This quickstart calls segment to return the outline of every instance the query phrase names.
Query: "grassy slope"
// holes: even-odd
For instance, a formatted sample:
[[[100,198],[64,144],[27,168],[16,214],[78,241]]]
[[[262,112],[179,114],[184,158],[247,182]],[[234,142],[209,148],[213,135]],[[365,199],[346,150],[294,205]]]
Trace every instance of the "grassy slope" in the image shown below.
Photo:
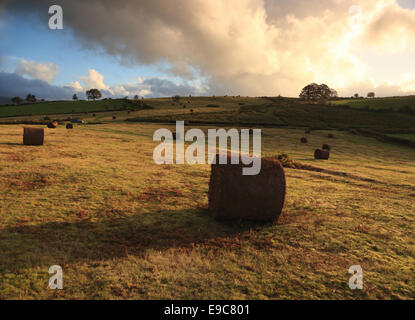
[[[95,112],[109,110],[115,110],[122,109],[130,105],[129,103],[122,99],[109,99],[111,100],[89,101],[61,101],[41,102],[33,104],[25,104],[17,106],[0,106],[0,117],[10,117],[32,115],[38,115],[61,114],[83,112]]]
[[[405,96],[403,97],[390,97],[386,98],[364,99],[350,99],[335,101],[332,103],[339,105],[346,104],[353,108],[363,109],[368,108],[372,110],[378,110],[387,109],[398,110],[402,108],[407,107],[415,111],[415,96]]]
[[[207,210],[207,194],[210,169],[208,165],[156,166],[152,159],[153,143],[152,134],[160,125],[142,124],[111,123],[95,126],[76,126],[73,131],[46,129],[46,144],[42,147],[25,147],[21,145],[21,126],[12,125],[0,126],[0,298],[162,298],[263,299],[286,298],[415,298],[414,266],[415,260],[414,222],[415,181],[414,150],[381,143],[373,139],[337,132],[329,143],[333,146],[332,157],[327,163],[312,160],[313,149],[328,141],[326,131],[313,131],[306,146],[298,143],[304,129],[263,129],[263,153],[268,156],[283,150],[300,162],[346,174],[346,176],[301,170],[287,169],[287,197],[284,212],[277,225],[223,224],[211,219]],[[64,291],[53,292],[47,289],[48,267],[54,264],[62,265],[64,272]],[[348,267],[359,263],[364,269],[364,291],[348,290]]]
[[[4,121],[27,120],[42,120],[45,114],[57,119],[64,119],[70,115],[83,118],[89,121],[112,121],[112,117],[116,116],[118,120],[130,119],[141,122],[148,121],[173,122],[177,120],[185,120],[189,122],[219,124],[217,123],[265,126],[311,127],[318,128],[413,128],[415,124],[415,114],[409,114],[398,112],[375,112],[357,108],[336,107],[332,105],[320,105],[304,103],[296,99],[226,97],[188,97],[181,99],[179,103],[173,102],[171,98],[157,99],[146,99],[145,103],[155,108],[148,110],[132,110],[133,106],[130,102],[123,100],[105,100],[93,102],[82,101],[78,102],[71,102],[41,103],[32,105],[16,107],[0,107],[0,119]],[[9,117],[18,112],[22,114],[32,114],[32,116]],[[384,99],[365,100],[365,101],[381,103]],[[58,115],[58,111],[71,113],[66,115]],[[127,108],[130,110],[108,111]],[[90,113],[100,111],[94,116]]]

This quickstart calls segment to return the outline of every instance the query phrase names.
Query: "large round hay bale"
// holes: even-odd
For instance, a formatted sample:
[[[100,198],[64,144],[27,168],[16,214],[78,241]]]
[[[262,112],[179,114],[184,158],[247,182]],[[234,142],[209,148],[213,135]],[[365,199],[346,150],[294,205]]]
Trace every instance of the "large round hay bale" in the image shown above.
[[[240,164],[231,164],[231,158],[229,155],[227,164],[219,164],[219,158],[217,155],[216,164],[212,164],[208,195],[209,203],[209,209],[213,217],[217,220],[237,220],[268,221],[277,221],[283,209],[285,197],[286,187],[284,169],[279,161],[271,159],[261,159],[261,170],[259,174],[253,176],[243,175],[242,170],[244,166],[240,160]]]
[[[300,141],[302,142],[300,143],[304,143],[304,144],[308,142],[307,138],[303,137],[302,137]]]
[[[315,149],[314,157],[315,159],[328,160],[330,155],[330,152],[328,150],[324,150],[318,149],[316,151]]]
[[[26,145],[43,145],[44,143],[44,129],[42,128],[34,128],[24,127],[23,138],[23,144]]]
[[[67,125],[66,123],[66,129],[73,129],[73,124],[72,123],[68,123]]]
[[[51,129],[56,128],[57,128],[58,124],[58,122],[56,121],[51,121],[53,122],[49,122],[47,125],[48,128],[53,128]]]
[[[326,150],[331,151],[331,146],[327,144],[323,144],[322,149],[322,150]]]

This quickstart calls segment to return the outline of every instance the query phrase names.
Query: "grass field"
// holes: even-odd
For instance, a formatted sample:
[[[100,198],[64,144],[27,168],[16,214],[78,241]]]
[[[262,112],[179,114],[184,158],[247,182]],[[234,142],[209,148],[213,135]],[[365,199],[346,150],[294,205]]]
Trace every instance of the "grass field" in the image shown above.
[[[272,156],[279,152],[287,152],[296,162],[309,165],[307,170],[286,168],[287,196],[282,216],[277,224],[221,223],[210,218],[207,203],[207,196],[210,167],[206,165],[155,165],[152,156],[156,143],[151,140],[155,129],[171,125],[120,121],[133,115],[121,110],[113,122],[111,112],[100,114],[103,124],[75,126],[72,131],[60,126],[56,129],[46,129],[45,146],[38,147],[22,146],[22,125],[0,125],[0,299],[282,299],[415,299],[415,178],[415,149],[389,144],[343,131],[314,130],[308,136],[309,143],[305,146],[298,141],[304,134],[304,128],[263,128],[263,155]],[[53,291],[47,288],[49,267],[55,263],[63,267],[64,290]],[[364,271],[364,290],[353,291],[348,288],[349,266],[360,264]],[[313,150],[328,142],[334,147],[329,161],[313,161]],[[289,119],[296,117],[278,115],[278,104],[266,102],[258,117]],[[250,106],[221,102],[220,108],[231,113],[243,106],[247,112],[256,113]],[[159,112],[166,118],[173,109],[166,112],[154,102],[156,109],[136,112],[151,117],[150,111]],[[209,103],[201,102],[196,108],[210,114],[215,107],[205,107]],[[183,107],[173,106],[182,118]],[[327,139],[327,132],[334,133],[336,139]]]
[[[415,114],[415,96],[407,96],[405,97],[392,97],[386,98],[364,99],[348,99],[335,101],[331,102],[336,105],[348,105],[353,108],[362,109],[366,109],[378,111],[381,110],[394,110],[392,111],[407,110],[405,111],[412,110]]]
[[[133,103],[129,100],[120,99],[93,101],[70,101],[38,103],[30,105],[0,107],[0,123],[7,123],[27,121],[44,121],[44,116],[63,121],[71,117],[83,118],[87,121],[96,123],[112,122],[115,115],[117,121],[123,121],[127,119],[132,122],[156,122],[173,123],[177,120],[184,120],[189,123],[198,124],[219,124],[280,127],[299,127],[325,129],[333,128],[338,129],[369,128],[375,129],[394,128],[414,128],[415,114],[409,114],[405,112],[375,112],[361,108],[347,108],[330,104],[312,104],[292,98],[253,98],[228,96],[230,97],[182,97],[177,103],[170,98],[147,99],[143,100],[143,105]],[[364,100],[377,102],[388,101],[388,97],[384,99]],[[409,96],[401,99],[411,99]]]

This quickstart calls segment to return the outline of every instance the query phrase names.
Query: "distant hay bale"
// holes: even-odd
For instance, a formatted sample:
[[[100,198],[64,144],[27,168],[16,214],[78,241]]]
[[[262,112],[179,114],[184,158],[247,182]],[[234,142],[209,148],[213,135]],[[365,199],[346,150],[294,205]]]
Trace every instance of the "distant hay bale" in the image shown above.
[[[73,124],[72,123],[68,123],[67,125],[66,123],[66,129],[73,129]]]
[[[322,146],[322,150],[326,150],[331,151],[331,146],[327,144],[325,144]]]
[[[231,158],[229,154],[227,164],[219,164],[219,156],[216,157],[217,164],[212,164],[208,195],[209,203],[209,209],[213,217],[217,220],[234,220],[271,221],[277,221],[282,211],[285,198],[286,187],[284,169],[279,161],[272,159],[261,159],[261,171],[258,175],[252,176],[245,176],[242,174],[243,164],[231,164]]]
[[[314,157],[316,159],[324,160],[328,160],[330,155],[330,152],[328,150],[324,150],[319,149],[315,150]]]
[[[302,142],[300,143],[304,143],[304,144],[308,142],[307,138],[303,137],[302,137],[300,141]]]
[[[32,128],[24,127],[23,138],[23,144],[26,145],[43,145],[44,143],[44,129],[42,128]]]
[[[334,135],[332,134],[328,134],[328,138],[334,138]]]
[[[190,109],[190,111],[192,114],[194,110],[192,109]]]
[[[48,128],[53,128],[51,129],[56,128],[57,128],[58,124],[58,122],[56,121],[51,121],[53,122],[49,122],[47,125]]]
[[[113,116],[112,119],[115,120],[116,120],[116,116]]]

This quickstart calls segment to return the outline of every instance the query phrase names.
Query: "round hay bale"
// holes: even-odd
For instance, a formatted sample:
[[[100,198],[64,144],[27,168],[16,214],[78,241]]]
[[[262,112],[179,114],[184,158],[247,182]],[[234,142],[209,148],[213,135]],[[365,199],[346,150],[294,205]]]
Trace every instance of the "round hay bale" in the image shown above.
[[[48,128],[53,128],[51,129],[56,128],[57,128],[58,124],[58,122],[56,121],[51,121],[53,122],[49,122],[47,125]]]
[[[328,150],[324,150],[319,149],[315,150],[314,157],[316,159],[324,160],[328,160],[330,155],[330,152]]]
[[[115,120],[116,120],[116,116],[113,116],[112,119]]]
[[[304,144],[308,142],[307,138],[303,137],[302,137],[300,141],[302,142],[300,143],[304,143]]]
[[[194,110],[192,109],[190,109],[190,111],[192,114]]]
[[[334,135],[332,134],[328,134],[328,138],[334,138]]]
[[[73,124],[72,123],[68,123],[67,125],[66,123],[66,129],[73,129]]]
[[[331,146],[327,144],[325,144],[322,146],[322,150],[326,150],[331,151]]]
[[[24,127],[23,136],[23,144],[26,145],[43,145],[44,143],[44,129],[42,128],[34,128]]]
[[[242,169],[246,166],[241,163],[237,164],[231,164],[231,156],[228,155],[227,164],[219,164],[219,156],[217,155],[216,160],[216,164],[212,164],[208,195],[209,209],[214,218],[221,221],[228,220],[277,221],[281,214],[284,204],[286,190],[286,186],[284,170],[280,162],[273,159],[261,158],[261,170],[259,174],[254,176],[243,176]]]

